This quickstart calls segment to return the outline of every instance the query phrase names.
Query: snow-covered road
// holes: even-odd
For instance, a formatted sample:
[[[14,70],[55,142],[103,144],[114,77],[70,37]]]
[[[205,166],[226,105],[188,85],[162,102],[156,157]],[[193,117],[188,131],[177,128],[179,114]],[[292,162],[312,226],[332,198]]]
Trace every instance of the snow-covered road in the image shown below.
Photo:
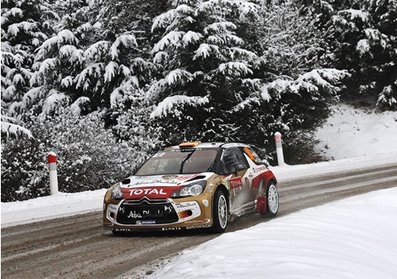
[[[59,216],[72,215],[68,217],[2,229],[2,275],[8,278],[33,278],[46,277],[69,278],[115,278],[139,278],[155,270],[154,278],[162,278],[163,274],[158,269],[160,259],[202,243],[197,249],[198,253],[208,250],[210,257],[203,254],[199,257],[186,253],[187,258],[181,257],[167,267],[165,276],[178,277],[186,272],[208,276],[205,272],[210,272],[212,279],[215,275],[239,278],[243,271],[250,276],[263,278],[266,263],[272,267],[274,278],[281,278],[291,273],[277,273],[281,270],[304,270],[302,277],[308,277],[309,272],[318,272],[314,278],[322,277],[322,268],[340,266],[339,273],[333,273],[333,278],[354,278],[355,273],[347,273],[349,266],[359,269],[364,265],[366,274],[387,278],[389,272],[394,272],[384,257],[394,256],[395,246],[390,245],[391,252],[383,250],[385,243],[378,243],[373,231],[388,238],[391,221],[397,218],[393,209],[386,206],[383,197],[362,200],[363,206],[356,206],[348,210],[329,207],[330,213],[317,213],[317,208],[311,210],[309,215],[287,214],[345,197],[378,189],[397,186],[397,154],[388,154],[380,156],[351,159],[317,164],[273,168],[280,181],[280,215],[275,219],[252,228],[248,228],[264,221],[262,216],[252,215],[238,219],[229,226],[228,233],[218,237],[226,246],[220,247],[212,242],[214,250],[210,250],[205,242],[217,236],[209,234],[139,234],[128,237],[113,237],[101,228],[101,211],[104,190],[71,194],[64,194],[21,202],[2,204],[2,221],[9,220],[8,226],[13,223],[27,223],[40,219],[51,219]],[[368,247],[380,255],[383,265],[378,269],[364,262],[373,260],[373,254],[365,255],[366,248],[359,248],[370,241],[374,241]],[[346,243],[357,250],[346,250],[347,256],[327,261],[342,246],[331,246],[336,242]],[[263,260],[266,252],[275,254],[268,263]],[[356,262],[348,262],[354,253],[361,253]],[[329,240],[329,236],[342,234],[342,239]],[[322,234],[330,223],[333,230]],[[100,211],[82,215],[75,214],[88,211]],[[353,215],[350,211],[362,212],[360,216]],[[202,274],[195,271],[199,262]],[[329,247],[323,251],[318,248],[322,245]],[[378,219],[377,208],[383,217]],[[265,234],[272,238],[262,238]],[[213,266],[214,261],[221,265]],[[229,262],[235,263],[228,267]],[[160,265],[166,261],[160,260]]]

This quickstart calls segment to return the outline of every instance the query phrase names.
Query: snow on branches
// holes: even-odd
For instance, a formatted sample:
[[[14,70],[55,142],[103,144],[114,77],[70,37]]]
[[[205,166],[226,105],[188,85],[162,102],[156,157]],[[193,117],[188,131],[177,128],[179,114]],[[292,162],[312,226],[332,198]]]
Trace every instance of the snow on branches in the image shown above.
[[[178,117],[184,113],[178,109],[182,106],[195,107],[201,106],[210,102],[207,96],[203,97],[193,96],[176,95],[172,96],[166,98],[157,105],[157,106],[153,111],[150,116],[152,118],[167,117],[167,115],[171,113]]]
[[[274,98],[282,98],[282,94],[289,92],[293,94],[299,95],[306,91],[318,97],[323,91],[324,96],[335,96],[339,88],[336,85],[340,83],[342,80],[350,75],[346,70],[340,70],[329,68],[331,69],[316,69],[306,73],[302,74],[295,80],[289,79],[277,79],[269,83],[264,84],[261,89],[261,95],[264,100],[269,101],[274,95]]]
[[[53,52],[58,52],[61,47],[67,45],[74,45],[78,44],[79,41],[71,31],[67,30],[61,30],[57,35],[46,40],[38,49],[38,51],[35,58],[37,61],[42,60],[50,56],[56,54]]]
[[[137,44],[135,36],[133,33],[126,33],[128,34],[123,34],[117,37],[110,48],[110,54],[112,59],[115,60],[119,58],[120,51],[122,47],[129,49],[131,49],[137,46]]]
[[[223,63],[218,66],[218,71],[222,74],[226,76],[234,76],[238,77],[241,76],[245,76],[253,73],[251,69],[250,70],[246,63],[242,62],[226,62],[228,63]]]
[[[3,136],[4,134],[6,138],[8,138],[12,136],[17,138],[19,135],[23,135],[28,137],[29,138],[33,138],[31,131],[22,126],[17,123],[18,121],[14,118],[8,117],[2,114],[1,117],[1,132]]]

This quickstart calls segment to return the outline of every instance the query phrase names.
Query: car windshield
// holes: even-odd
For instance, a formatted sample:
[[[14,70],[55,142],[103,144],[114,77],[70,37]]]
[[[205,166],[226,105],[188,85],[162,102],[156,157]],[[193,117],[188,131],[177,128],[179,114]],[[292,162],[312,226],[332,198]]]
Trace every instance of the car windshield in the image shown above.
[[[209,171],[215,160],[217,153],[217,149],[190,149],[188,150],[177,150],[161,151],[157,153],[148,160],[144,164],[136,173],[135,175],[152,175],[175,174],[189,174]]]

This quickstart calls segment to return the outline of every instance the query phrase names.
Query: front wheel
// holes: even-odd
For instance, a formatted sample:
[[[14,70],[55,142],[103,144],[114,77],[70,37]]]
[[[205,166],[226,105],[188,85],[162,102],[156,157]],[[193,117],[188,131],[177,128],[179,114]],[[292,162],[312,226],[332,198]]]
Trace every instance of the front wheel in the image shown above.
[[[273,217],[277,215],[279,207],[279,197],[277,188],[275,184],[271,183],[268,188],[267,191],[266,200],[267,198],[267,208],[266,215],[270,217]]]
[[[223,191],[217,191],[215,194],[214,198],[213,211],[213,222],[212,231],[216,233],[219,233],[224,232],[227,226],[228,222],[228,212],[227,199]]]

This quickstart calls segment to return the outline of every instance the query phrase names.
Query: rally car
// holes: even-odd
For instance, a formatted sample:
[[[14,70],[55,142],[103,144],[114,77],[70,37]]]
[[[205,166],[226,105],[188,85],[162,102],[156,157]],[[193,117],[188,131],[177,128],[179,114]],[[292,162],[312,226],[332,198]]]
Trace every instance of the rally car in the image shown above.
[[[244,214],[255,211],[266,216],[276,216],[279,208],[279,200],[276,178],[265,162],[261,160],[250,146],[238,143],[211,143],[187,142],[179,145],[170,147],[158,152],[143,164],[134,175],[109,188],[104,197],[103,218],[103,226],[110,229],[115,233],[126,231],[155,230],[173,230],[207,228],[215,232],[222,232],[226,229],[228,222]]]

